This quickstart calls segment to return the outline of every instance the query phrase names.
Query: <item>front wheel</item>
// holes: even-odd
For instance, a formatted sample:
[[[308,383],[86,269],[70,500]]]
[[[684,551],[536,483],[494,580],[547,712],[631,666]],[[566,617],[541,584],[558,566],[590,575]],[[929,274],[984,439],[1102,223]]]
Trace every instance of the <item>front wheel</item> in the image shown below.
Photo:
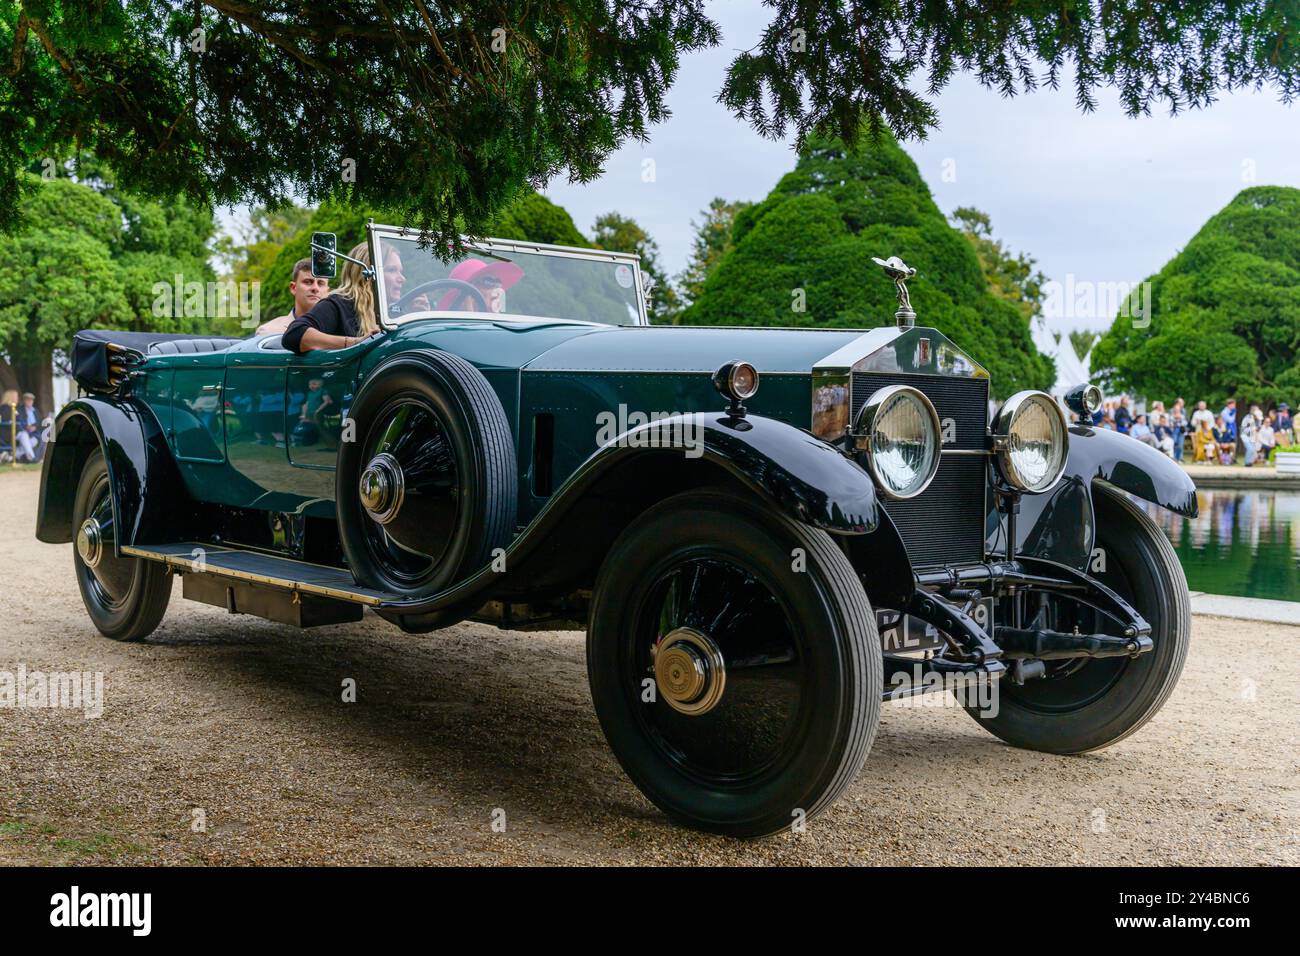
[[[648,510],[621,534],[603,563],[594,591],[587,645],[588,669],[595,708],[611,749],[631,779],[653,803],[674,819],[696,828],[738,837],[760,837],[794,826],[826,809],[855,777],[866,757],[878,725],[883,667],[874,614],[856,572],[828,534],[763,511],[737,495],[721,490],[679,494]]]
[[[1047,676],[1018,686],[1005,679],[1000,682],[998,711],[992,718],[968,708],[985,728],[1014,746],[1059,754],[1077,754],[1097,750],[1118,742],[1141,728],[1164,704],[1179,679],[1190,644],[1190,601],[1185,576],[1169,541],[1148,515],[1120,492],[1099,485],[1094,492],[1098,558],[1095,576],[1131,604],[1151,624],[1154,649],[1137,657],[1047,661]],[[1060,617],[1044,623],[1066,632],[1076,623],[1084,632],[1120,633],[1114,623],[1079,608],[1065,598],[1057,598],[1052,611]]]
[[[117,536],[108,470],[102,452],[96,449],[87,459],[83,467],[74,505],[75,538],[74,566],[83,602],[94,625],[104,636],[121,641],[141,640],[155,630],[164,616],[172,591],[171,576],[165,565],[147,560],[115,555]]]

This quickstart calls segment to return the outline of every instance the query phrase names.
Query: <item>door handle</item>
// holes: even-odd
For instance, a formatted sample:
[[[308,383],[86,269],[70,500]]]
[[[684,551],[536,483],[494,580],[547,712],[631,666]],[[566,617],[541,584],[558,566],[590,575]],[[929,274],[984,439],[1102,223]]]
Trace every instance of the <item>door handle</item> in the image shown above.
[[[215,392],[223,390],[223,384],[220,383],[216,384],[207,384],[201,386],[201,391],[208,392]]]

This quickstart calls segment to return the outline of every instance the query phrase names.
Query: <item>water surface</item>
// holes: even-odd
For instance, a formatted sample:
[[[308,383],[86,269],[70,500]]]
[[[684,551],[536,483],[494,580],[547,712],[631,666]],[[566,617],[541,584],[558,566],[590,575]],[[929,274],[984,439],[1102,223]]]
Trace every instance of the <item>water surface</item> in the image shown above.
[[[1198,490],[1199,515],[1192,520],[1143,502],[1143,504],[1172,541],[1192,591],[1248,597],[1300,601],[1300,492],[1216,490]]]

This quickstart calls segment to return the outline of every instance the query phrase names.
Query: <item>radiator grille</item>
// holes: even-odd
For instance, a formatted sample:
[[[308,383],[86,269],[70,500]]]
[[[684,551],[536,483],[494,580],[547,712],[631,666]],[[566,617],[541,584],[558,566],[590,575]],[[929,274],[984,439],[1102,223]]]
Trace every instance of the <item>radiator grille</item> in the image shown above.
[[[972,563],[982,561],[986,514],[987,457],[981,455],[944,455],[932,484],[918,497],[904,501],[883,499],[883,506],[899,530],[915,568],[946,564]],[[979,450],[985,448],[988,404],[988,383],[986,379],[926,375],[854,373],[850,401],[853,421],[859,408],[878,388],[899,383],[919,389],[933,402],[941,422],[951,418],[955,440],[944,449]]]

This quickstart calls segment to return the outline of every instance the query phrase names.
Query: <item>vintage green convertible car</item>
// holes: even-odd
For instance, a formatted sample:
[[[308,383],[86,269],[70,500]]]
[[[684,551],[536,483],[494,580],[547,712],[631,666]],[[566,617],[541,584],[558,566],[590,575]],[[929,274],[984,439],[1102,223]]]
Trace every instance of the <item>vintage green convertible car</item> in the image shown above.
[[[474,619],[513,629],[585,628],[591,695],[611,748],[635,784],[668,815],[691,826],[739,836],[769,835],[822,812],[861,770],[885,701],[939,688],[960,690],[964,707],[993,733],[1015,745],[1064,754],[1095,750],[1128,736],[1156,712],[1176,684],[1189,645],[1188,587],[1168,542],[1131,496],[1194,516],[1196,491],[1184,472],[1154,450],[1123,435],[1068,423],[1060,405],[1045,393],[1019,392],[990,414],[989,375],[937,330],[916,326],[904,285],[912,271],[895,258],[883,263],[901,296],[895,325],[865,330],[649,326],[639,262],[629,255],[494,240],[473,244],[461,261],[444,262],[402,229],[369,225],[370,261],[400,266],[405,285],[372,284],[384,330],[347,349],[291,354],[276,336],[240,340],[103,332],[78,335],[73,359],[84,394],[61,411],[42,477],[38,538],[74,544],[75,575],[93,624],[111,639],[141,640],[161,622],[177,573],[186,598],[305,627],[359,620],[365,608],[413,633]],[[316,271],[334,274],[334,238],[314,236]],[[1083,384],[1067,400],[1085,419],[1101,394]]]

